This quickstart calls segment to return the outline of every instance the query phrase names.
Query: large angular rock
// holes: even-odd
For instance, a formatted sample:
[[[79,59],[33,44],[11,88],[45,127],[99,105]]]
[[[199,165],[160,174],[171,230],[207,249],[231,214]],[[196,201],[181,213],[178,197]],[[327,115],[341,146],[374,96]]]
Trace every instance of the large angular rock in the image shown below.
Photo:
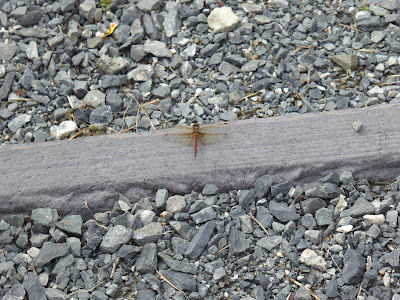
[[[156,244],[152,243],[150,243],[145,245],[142,249],[141,253],[138,258],[135,264],[137,271],[141,273],[154,273],[157,267],[157,248]]]
[[[89,119],[90,124],[93,125],[99,126],[104,125],[106,126],[112,121],[113,117],[111,107],[107,105],[102,105],[104,106],[99,106],[94,109],[91,113]]]
[[[31,121],[32,116],[29,114],[21,114],[10,121],[7,125],[10,130],[14,133],[15,133],[26,124]]]
[[[158,41],[151,41],[150,43],[146,43],[144,49],[144,50],[146,53],[150,53],[155,56],[158,57],[168,57],[168,58],[172,56],[172,54],[170,50],[168,50],[167,46],[165,43]]]
[[[285,223],[290,221],[297,220],[301,217],[292,209],[285,203],[280,203],[275,201],[271,201],[269,205],[269,210],[272,215],[280,221]]]
[[[21,284],[16,284],[11,287],[11,288],[4,296],[2,299],[3,300],[23,300],[25,297],[26,292],[25,291],[24,286]],[[28,287],[28,284],[27,285]]]
[[[314,198],[318,198],[326,200],[331,199],[337,198],[340,195],[341,191],[339,187],[334,184],[330,183],[315,183],[308,185],[305,189],[305,193],[306,197]]]
[[[85,0],[84,2],[79,5],[79,11],[80,15],[86,18],[90,23],[94,21],[95,16],[96,2],[95,0]]]
[[[121,57],[119,57],[111,58],[107,56],[102,56],[104,57],[99,58],[97,62],[97,66],[106,74],[109,75],[113,75],[118,73],[122,71],[129,66],[129,61]]]
[[[369,214],[374,214],[375,212],[375,208],[372,204],[372,203],[361,197],[355,201],[355,203],[348,209],[343,211],[341,215],[341,217],[345,217],[349,216],[354,217],[360,217]]]
[[[133,231],[133,241],[139,245],[145,245],[146,243],[157,242],[158,239],[162,237],[163,231],[161,224],[157,222],[153,222],[144,226],[144,227]]]
[[[49,262],[56,258],[61,257],[69,253],[70,249],[69,245],[64,243],[60,243],[44,242],[42,246],[38,255],[34,257],[33,262],[33,264],[37,267],[41,267],[45,265]]]
[[[47,299],[44,286],[42,285],[41,284],[36,274],[32,272],[28,272],[24,277],[22,284],[26,291],[29,299],[46,300],[48,300]]]
[[[60,229],[71,234],[81,236],[82,234],[82,227],[83,221],[81,216],[79,215],[72,215],[64,217],[61,221],[60,221],[56,223],[56,226]]]
[[[167,270],[160,271],[160,273],[166,277],[169,281],[180,289],[186,292],[192,292],[197,290],[197,285],[196,281],[193,276],[194,275],[173,271]]]
[[[255,196],[259,199],[265,197],[270,190],[273,182],[272,176],[268,175],[264,175],[256,180],[254,187]]]
[[[141,0],[137,5],[138,8],[142,11],[147,13],[157,9],[162,5],[163,1],[161,0]]]
[[[353,55],[346,54],[342,55],[338,55],[331,57],[331,60],[336,63],[340,66],[345,70],[350,70],[354,71],[357,68],[358,64],[358,60],[357,55]]]
[[[6,99],[8,95],[13,81],[16,74],[15,72],[8,72],[5,77],[1,87],[0,88],[0,100]],[[0,60],[1,58],[1,54],[2,50],[1,49],[1,44],[0,47]]]
[[[18,49],[18,46],[14,43],[8,45],[3,43],[0,43],[0,59],[3,60],[9,61],[10,59],[14,57],[15,54]]]
[[[270,251],[276,247],[281,243],[283,239],[282,236],[267,236],[257,241],[257,246],[259,246],[268,250],[269,251]]]
[[[234,227],[231,227],[231,228],[228,239],[230,245],[229,250],[229,252],[235,255],[239,255],[245,252],[249,249],[250,245],[250,241],[246,238],[246,234]]]
[[[177,4],[172,1],[168,1],[166,4],[166,8],[168,12],[165,17],[163,24],[167,37],[169,38],[176,35],[176,34],[180,32],[181,25],[181,21],[179,17],[179,13],[178,11]]]
[[[197,259],[203,251],[206,246],[208,243],[214,231],[216,225],[214,221],[210,221],[203,225],[197,233],[193,238],[190,243],[189,246],[185,252],[185,256],[190,259]]]
[[[123,244],[128,243],[132,236],[132,230],[125,227],[121,225],[116,225],[109,230],[104,237],[100,245],[100,248],[104,251],[109,253],[113,253],[117,251]]]
[[[348,249],[345,254],[344,259],[344,265],[343,269],[342,274],[343,279],[346,284],[356,284],[361,282],[363,278],[364,274],[366,270],[366,259],[363,255],[352,249]]]

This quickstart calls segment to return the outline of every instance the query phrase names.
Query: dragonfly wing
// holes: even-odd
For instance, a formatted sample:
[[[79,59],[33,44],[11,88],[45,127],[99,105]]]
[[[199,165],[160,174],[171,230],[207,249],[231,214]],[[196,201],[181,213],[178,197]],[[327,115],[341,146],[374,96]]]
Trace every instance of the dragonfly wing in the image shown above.
[[[218,143],[223,141],[228,138],[229,125],[226,123],[223,124],[218,124],[214,125],[202,126],[198,134],[198,138],[201,144],[208,145],[210,145]]]
[[[192,143],[193,139],[193,134],[189,132],[185,132],[187,133],[172,133],[166,134],[162,137],[165,141],[178,144],[188,146]]]
[[[226,134],[220,133],[222,134],[216,133],[209,133],[199,132],[198,139],[200,143],[201,144],[206,145],[210,145],[222,142],[228,138],[228,135]]]

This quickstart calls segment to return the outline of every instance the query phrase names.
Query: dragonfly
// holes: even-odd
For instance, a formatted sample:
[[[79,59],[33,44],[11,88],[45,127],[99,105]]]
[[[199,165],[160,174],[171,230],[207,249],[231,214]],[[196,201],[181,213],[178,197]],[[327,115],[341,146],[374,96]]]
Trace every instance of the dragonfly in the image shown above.
[[[198,144],[205,146],[215,144],[220,142],[224,140],[228,137],[227,133],[228,129],[228,123],[224,123],[213,125],[207,125],[201,126],[198,122],[193,122],[191,126],[186,127],[182,126],[178,126],[173,128],[172,132],[164,135],[164,139],[169,142],[175,143],[187,146],[190,146],[193,142],[194,146],[194,159],[197,155]]]

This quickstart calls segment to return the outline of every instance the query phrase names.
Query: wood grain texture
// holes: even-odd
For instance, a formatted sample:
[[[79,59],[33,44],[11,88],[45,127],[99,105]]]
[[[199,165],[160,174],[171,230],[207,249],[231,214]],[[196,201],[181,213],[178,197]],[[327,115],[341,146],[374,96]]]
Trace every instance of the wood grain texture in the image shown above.
[[[71,141],[63,141],[35,144],[36,143],[0,146],[0,218],[9,214],[28,213],[35,207],[56,207],[63,215],[83,205],[83,197],[87,198],[90,207],[95,211],[109,210],[120,192],[133,202],[144,196],[154,196],[158,188],[166,188],[173,193],[185,194],[193,190],[200,191],[208,183],[213,183],[222,191],[237,189],[251,189],[257,177],[267,174],[273,175],[275,181],[290,180],[300,183],[311,181],[333,172],[352,171],[355,177],[373,180],[389,179],[400,175],[400,104],[368,108],[296,115],[232,122],[229,126],[228,138],[221,143],[199,148],[197,158],[193,159],[193,148],[166,142],[162,137],[169,130],[159,130],[155,132],[118,134],[85,138]],[[356,133],[352,128],[352,123],[358,120],[363,122],[363,129]]]

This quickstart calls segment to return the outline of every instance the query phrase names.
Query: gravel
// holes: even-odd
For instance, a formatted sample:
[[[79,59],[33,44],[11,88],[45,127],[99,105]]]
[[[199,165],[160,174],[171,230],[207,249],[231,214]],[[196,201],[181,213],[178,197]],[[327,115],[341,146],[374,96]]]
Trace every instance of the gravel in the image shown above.
[[[305,0],[284,1],[280,0],[258,3],[239,1],[225,1],[220,8],[219,1],[199,0],[191,2],[155,1],[94,1],[59,0],[55,1],[38,1],[34,4],[23,1],[5,1],[0,8],[0,60],[0,144],[11,144],[48,141],[93,135],[93,128],[97,128],[96,134],[164,128],[179,123],[210,123],[251,118],[262,118],[287,114],[337,110],[400,102],[400,86],[393,75],[398,75],[400,46],[397,12],[400,6],[396,1],[371,0],[366,2],[366,10],[359,1]],[[353,128],[357,131],[362,130],[362,123],[354,119]],[[105,36],[110,25],[116,22],[117,26],[111,34]],[[138,103],[146,103],[146,114],[138,108]],[[289,184],[282,183],[283,191]]]
[[[400,295],[400,217],[400,176],[392,182],[371,184],[365,179],[354,180],[351,172],[346,171],[339,176],[332,174],[313,182],[300,185],[293,183],[289,191],[272,196],[272,187],[287,184],[274,182],[266,175],[259,178],[254,188],[262,188],[262,193],[247,193],[246,208],[242,207],[239,195],[242,191],[219,193],[217,187],[209,183],[200,194],[193,192],[184,196],[172,195],[165,189],[160,189],[155,196],[132,203],[121,194],[111,211],[94,213],[86,205],[63,217],[53,208],[37,208],[29,215],[11,215],[9,221],[0,220],[0,298],[5,299],[95,299],[185,299],[254,299],[350,299],[398,299]],[[309,186],[316,186],[323,196],[327,179],[339,194],[338,198],[308,198],[306,191]],[[306,203],[315,203],[319,206],[311,211]],[[209,198],[215,199],[212,204],[205,204]],[[346,226],[351,226],[351,230],[342,230]],[[346,183],[352,182],[351,189]],[[359,207],[369,207],[363,211]]]

